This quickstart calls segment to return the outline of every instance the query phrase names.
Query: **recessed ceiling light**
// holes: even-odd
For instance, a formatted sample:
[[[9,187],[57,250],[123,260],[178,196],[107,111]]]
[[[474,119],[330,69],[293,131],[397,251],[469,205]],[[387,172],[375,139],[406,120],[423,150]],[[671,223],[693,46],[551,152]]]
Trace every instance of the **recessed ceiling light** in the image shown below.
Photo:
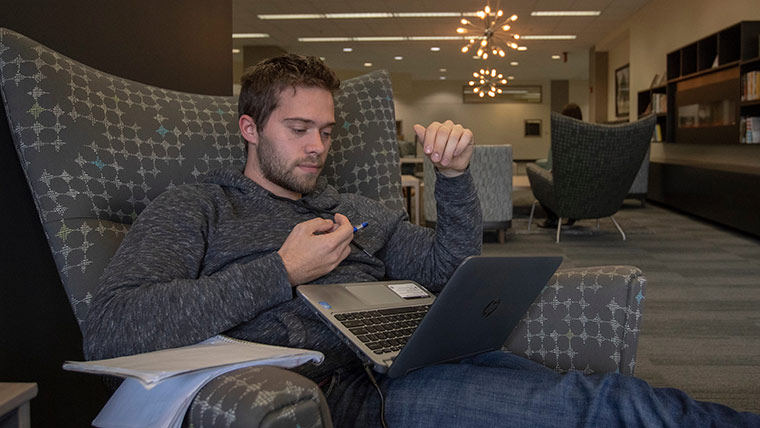
[[[552,57],[550,57],[554,60],[557,60],[561,58],[560,55],[552,55]]]
[[[510,62],[510,65],[513,66],[518,66],[519,64],[519,62],[515,61]]]
[[[233,39],[252,38],[270,38],[269,34],[265,33],[233,33],[232,36]]]
[[[342,49],[344,53],[345,52],[352,52],[353,50],[353,49],[349,47],[346,47]]]
[[[232,50],[233,55],[234,54],[238,54],[242,51],[240,49],[234,48]]]
[[[577,35],[522,35],[520,40],[572,40],[576,39]]]
[[[601,11],[532,11],[530,16],[599,16],[601,13]]]
[[[446,76],[440,76],[439,79],[442,80],[446,80]]]
[[[473,55],[472,58],[476,60],[482,59],[478,56],[476,55],[475,55]]]
[[[445,68],[440,68],[439,71],[443,73],[447,72],[447,69]]]
[[[372,67],[373,64],[370,62],[366,62],[362,65],[364,65],[364,67]]]
[[[516,49],[519,51],[526,51],[527,49],[527,47],[525,46],[520,46]]]
[[[508,76],[508,80],[512,80],[516,77],[513,76]]]
[[[401,56],[396,56],[395,55],[394,60],[398,60],[397,61],[403,60],[403,57]]]
[[[441,48],[439,47],[431,47],[430,50],[434,52],[437,52],[441,50]]]

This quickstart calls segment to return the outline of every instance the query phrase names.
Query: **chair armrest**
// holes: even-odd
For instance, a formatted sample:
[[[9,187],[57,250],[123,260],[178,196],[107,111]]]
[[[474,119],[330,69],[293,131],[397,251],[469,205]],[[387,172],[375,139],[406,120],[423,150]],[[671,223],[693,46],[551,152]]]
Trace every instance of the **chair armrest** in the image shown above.
[[[302,426],[332,428],[332,423],[326,401],[319,387],[309,379],[294,372],[282,368],[269,366],[258,366],[240,369],[226,373],[212,380],[199,391],[193,400],[183,422],[183,427],[202,428],[222,426],[232,428],[240,427],[253,428],[257,427],[266,428]]]
[[[507,341],[503,349],[528,358],[560,372],[579,370],[587,373],[602,372],[616,372],[628,375],[633,374],[641,320],[641,312],[646,283],[646,279],[638,268],[630,266],[604,266],[598,267],[563,269],[557,271]]]

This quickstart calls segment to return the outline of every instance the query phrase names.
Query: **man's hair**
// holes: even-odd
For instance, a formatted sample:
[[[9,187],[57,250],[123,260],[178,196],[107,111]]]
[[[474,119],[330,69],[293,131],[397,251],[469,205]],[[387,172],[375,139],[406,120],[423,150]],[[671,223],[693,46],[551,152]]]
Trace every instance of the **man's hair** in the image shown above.
[[[561,114],[567,116],[580,120],[582,120],[582,112],[580,106],[574,103],[569,103],[562,109]]]
[[[272,113],[278,107],[279,94],[288,87],[295,89],[299,87],[313,87],[326,89],[332,93],[340,87],[340,81],[332,70],[328,67],[318,58],[311,56],[306,57],[293,54],[286,54],[264,60],[246,70],[241,78],[241,87],[238,106],[239,116],[246,115],[251,116],[259,132],[267,122]]]

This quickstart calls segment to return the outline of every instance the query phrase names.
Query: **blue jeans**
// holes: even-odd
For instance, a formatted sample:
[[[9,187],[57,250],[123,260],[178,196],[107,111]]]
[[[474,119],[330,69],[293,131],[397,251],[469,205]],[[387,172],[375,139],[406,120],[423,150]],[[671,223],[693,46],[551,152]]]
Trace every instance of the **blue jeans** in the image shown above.
[[[737,412],[723,405],[695,401],[677,389],[656,389],[639,379],[619,374],[587,375],[577,372],[564,375],[521,357],[499,351],[493,351],[458,363],[433,366],[415,371],[404,377],[394,379],[375,375],[385,397],[385,418],[389,428],[404,427],[574,427],[760,427],[760,415]],[[380,427],[380,397],[361,368],[339,373],[327,398],[336,427]]]

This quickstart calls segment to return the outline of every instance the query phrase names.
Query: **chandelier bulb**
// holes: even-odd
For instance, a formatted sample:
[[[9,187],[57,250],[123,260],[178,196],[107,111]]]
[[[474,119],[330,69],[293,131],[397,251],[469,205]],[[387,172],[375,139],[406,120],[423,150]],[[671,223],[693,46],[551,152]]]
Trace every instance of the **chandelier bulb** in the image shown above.
[[[511,26],[505,24],[502,28],[503,31],[507,31],[511,29]]]
[[[484,53],[483,56],[483,58],[484,60],[488,58],[488,53]]]
[[[498,10],[496,15],[498,16],[496,17],[501,17],[503,15],[503,11],[502,10]]]
[[[456,29],[457,33],[462,34],[467,32],[467,30],[463,28],[460,27]]]
[[[462,19],[460,22],[461,24],[466,25],[470,24],[470,22],[466,19]]]
[[[487,4],[484,9],[484,11],[486,14],[490,14],[490,8]]]
[[[516,14],[512,15],[509,19],[512,21],[516,21],[518,18],[519,17]]]
[[[481,98],[484,97],[484,93],[482,92],[480,92],[479,95]]]

